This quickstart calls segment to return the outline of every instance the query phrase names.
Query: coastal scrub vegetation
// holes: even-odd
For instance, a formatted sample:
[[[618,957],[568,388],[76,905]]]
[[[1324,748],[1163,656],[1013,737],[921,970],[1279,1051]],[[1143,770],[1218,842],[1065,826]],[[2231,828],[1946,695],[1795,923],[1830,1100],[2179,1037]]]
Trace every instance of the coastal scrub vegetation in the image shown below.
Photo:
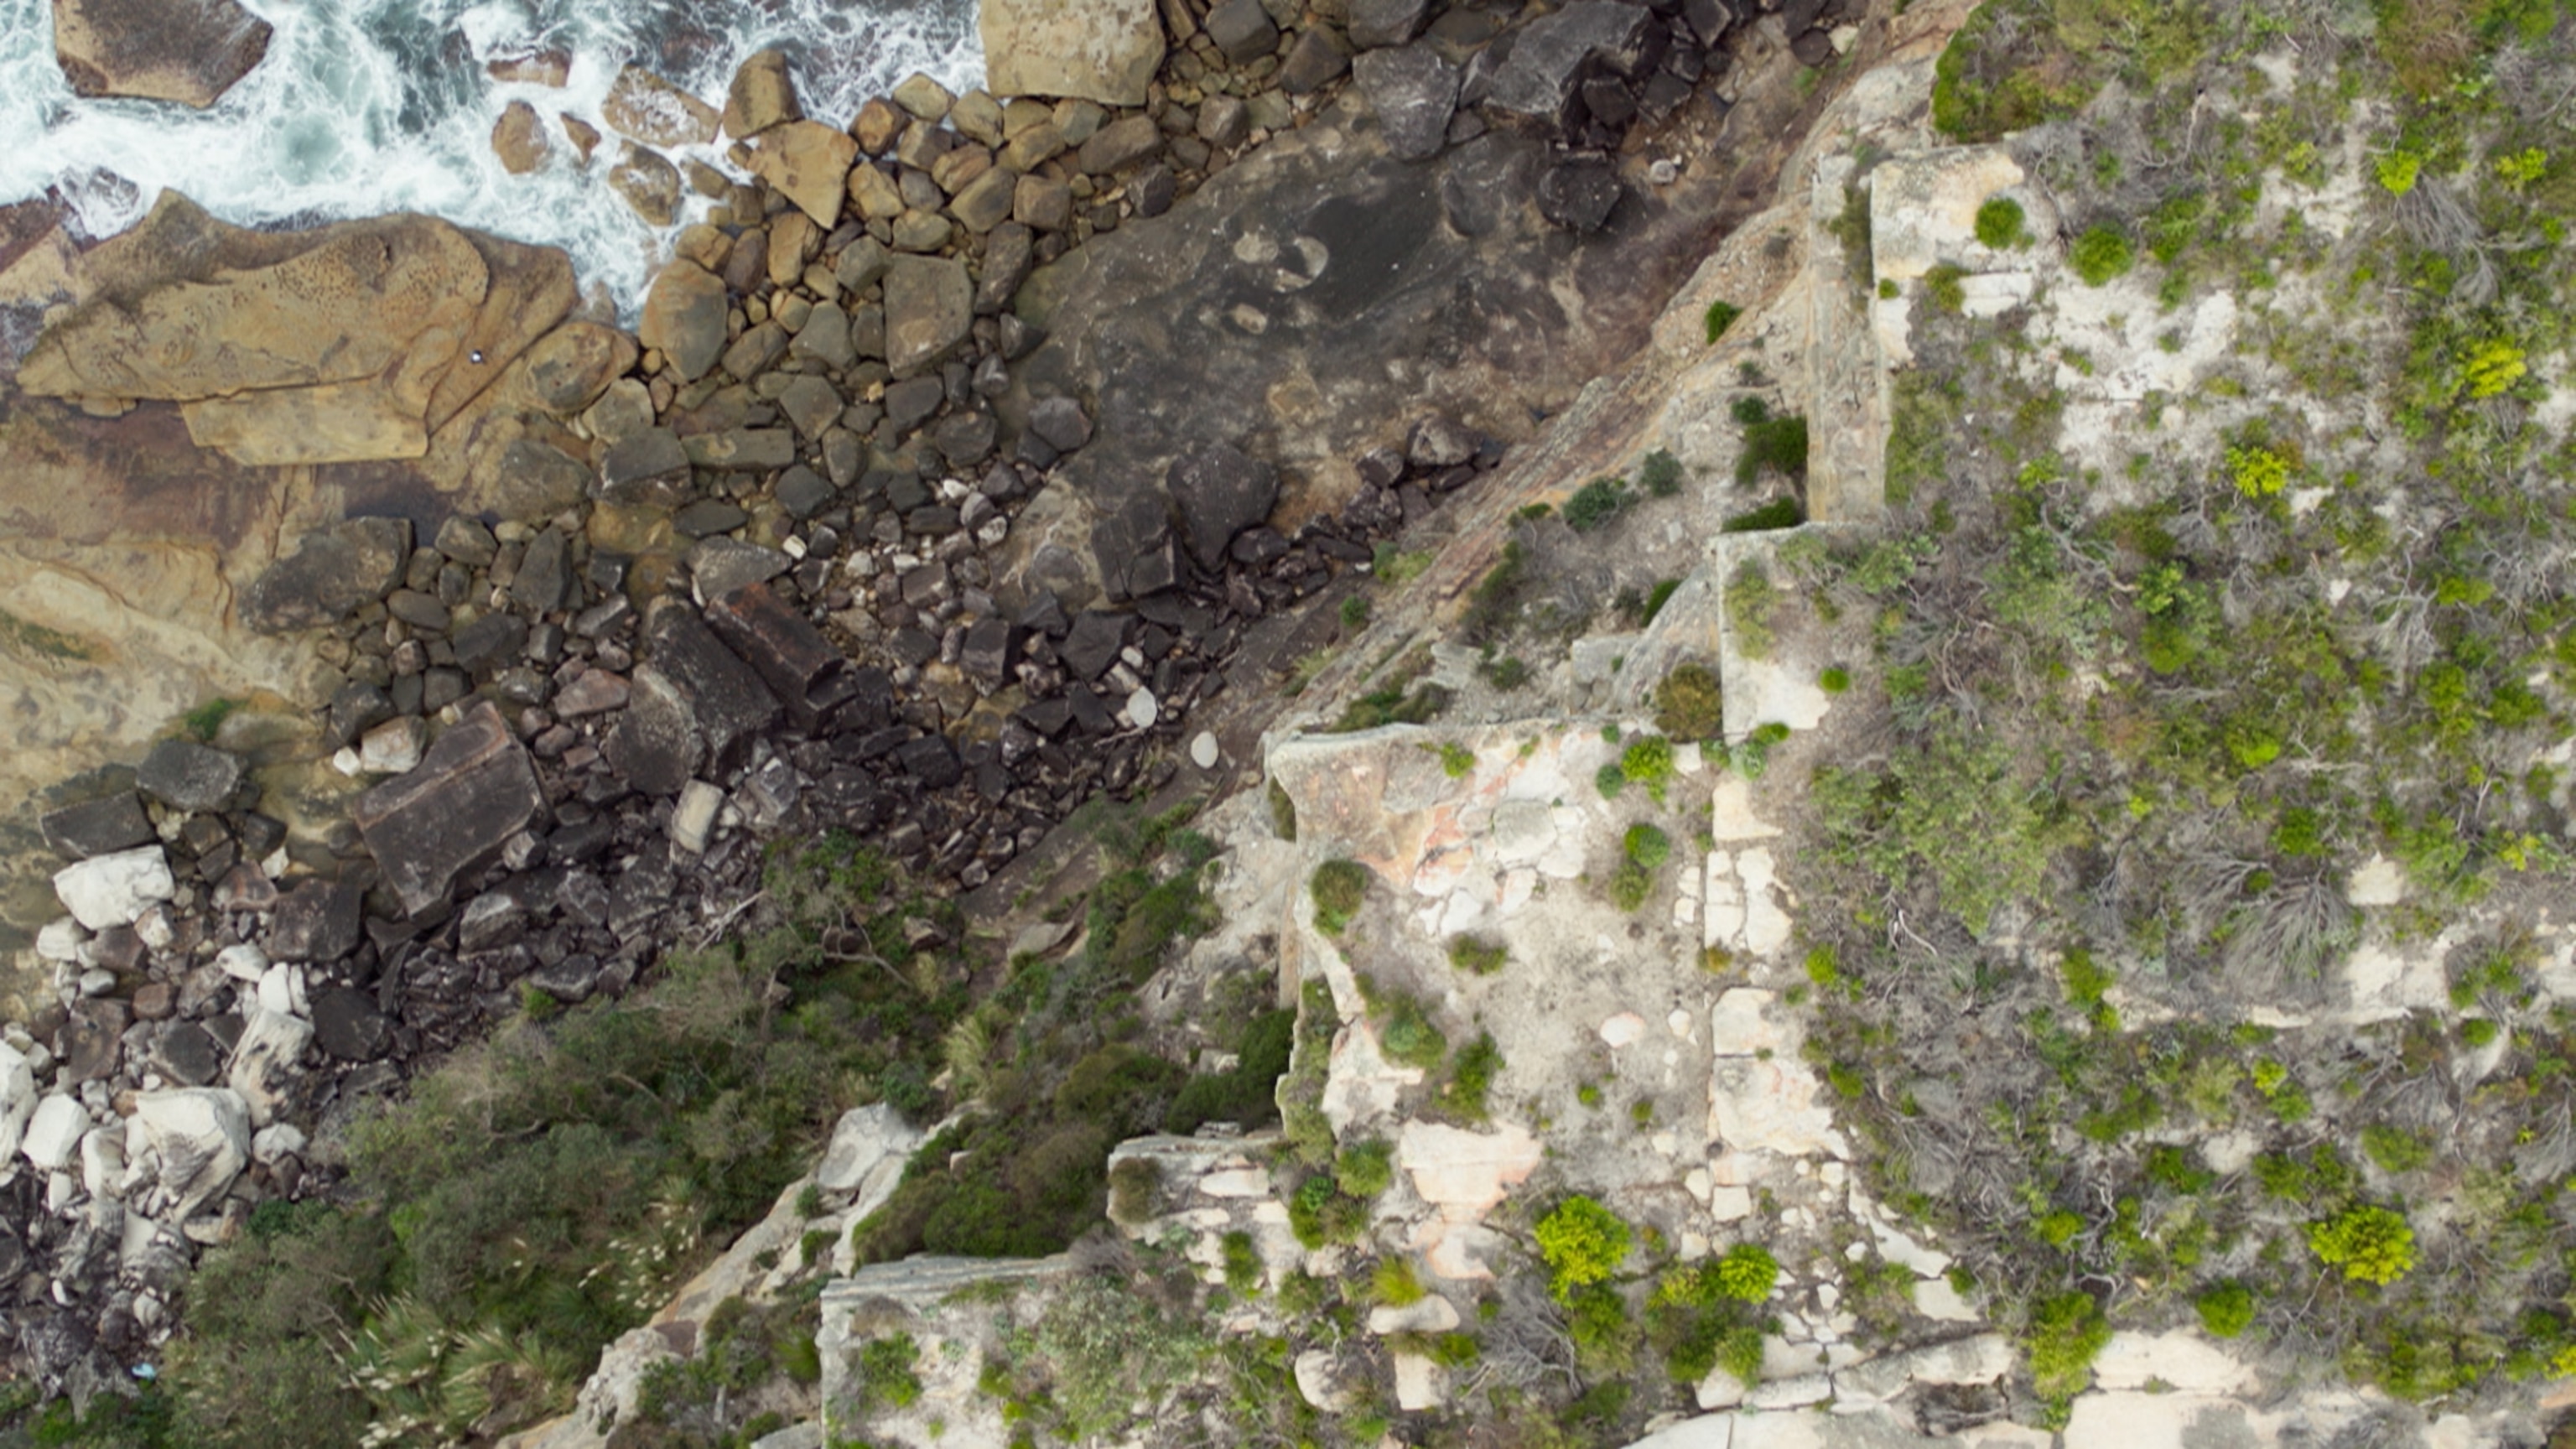
[[[1939,60],[1934,119],[1953,137],[2004,141],[2061,218],[2071,275],[2027,307],[1982,320],[1924,308],[1894,397],[1884,527],[1779,560],[1769,583],[1868,624],[1867,690],[1836,705],[1851,742],[1812,776],[1813,842],[1785,867],[1833,975],[1811,989],[1810,1046],[1882,1201],[1933,1228],[1990,1316],[2017,1327],[2038,1399],[2060,1414],[2112,1330],[2191,1328],[2338,1370],[2397,1399],[2465,1404],[2548,1373],[2576,1342],[2567,1266],[2576,1247],[2576,1015],[2542,988],[2539,916],[2576,887],[2563,832],[2570,786],[2554,755],[2576,726],[2576,624],[2564,570],[2576,547],[2576,454],[2541,402],[2564,378],[2576,264],[2564,242],[2576,200],[2547,96],[2576,81],[2576,33],[2555,4],[2344,7],[1989,0]],[[2153,315],[2125,325],[2181,354],[2197,308],[2223,294],[2242,317],[2184,395],[2150,391],[2113,434],[2077,425],[2060,381],[2090,368],[2032,324],[2044,295],[2122,276]],[[2374,988],[2345,967],[2365,939],[2447,980],[2449,996],[2355,1024],[2331,1014]],[[2357,196],[2357,219],[2325,225],[2324,194]],[[2257,64],[2296,51],[2292,81]]]

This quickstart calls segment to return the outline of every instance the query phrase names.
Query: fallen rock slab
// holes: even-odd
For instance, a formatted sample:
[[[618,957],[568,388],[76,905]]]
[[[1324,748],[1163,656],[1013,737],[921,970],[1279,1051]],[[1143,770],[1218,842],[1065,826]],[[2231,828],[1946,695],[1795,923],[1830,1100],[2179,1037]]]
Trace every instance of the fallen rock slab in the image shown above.
[[[361,834],[406,911],[416,914],[444,900],[458,874],[496,854],[505,840],[540,817],[546,803],[530,758],[490,702],[482,700],[432,746],[418,769],[377,786],[360,796],[353,814]]]
[[[1034,96],[1073,98],[1120,106],[1143,105],[1165,53],[1165,33],[1155,0],[986,0],[979,6],[979,29],[985,55],[988,89],[995,97]]]
[[[133,1121],[141,1130],[144,1146],[158,1157],[160,1186],[176,1203],[169,1217],[181,1221],[228,1188],[248,1161],[252,1131],[247,1103],[231,1089],[189,1088],[138,1094]]]
[[[54,874],[54,888],[66,910],[86,928],[95,932],[113,926],[130,926],[146,909],[175,895],[175,882],[162,846],[152,845],[92,857]]]

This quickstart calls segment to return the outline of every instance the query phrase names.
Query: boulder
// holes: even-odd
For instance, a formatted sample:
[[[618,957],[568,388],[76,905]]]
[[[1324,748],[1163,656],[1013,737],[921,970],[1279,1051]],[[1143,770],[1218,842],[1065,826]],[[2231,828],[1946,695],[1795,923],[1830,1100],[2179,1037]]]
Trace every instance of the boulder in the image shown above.
[[[1562,119],[1589,64],[1598,58],[1623,71],[1635,64],[1650,14],[1645,7],[1612,0],[1578,0],[1530,23],[1519,32],[1508,58],[1496,72],[1486,100],[1501,110],[1550,121]]]
[[[243,594],[241,609],[244,624],[263,633],[280,633],[334,623],[360,605],[381,598],[401,580],[413,546],[409,519],[358,517],[305,536],[293,554],[266,569]]]
[[[1075,98],[1116,106],[1143,105],[1165,54],[1165,31],[1155,0],[985,0],[977,9],[989,91],[997,97],[1034,96]]]
[[[271,916],[267,948],[272,959],[319,964],[333,963],[355,951],[361,938],[363,893],[346,882],[309,879],[279,897]]]
[[[1348,0],[1348,34],[1352,44],[1362,50],[1406,45],[1419,33],[1429,8],[1428,0]]]
[[[376,786],[359,797],[353,814],[361,834],[405,911],[416,914],[444,901],[457,874],[494,856],[508,838],[542,817],[546,802],[529,757],[489,700],[479,701],[433,745],[418,769]]]
[[[733,78],[722,117],[724,135],[735,140],[745,139],[784,123],[805,118],[790,73],[787,57],[779,50],[772,48],[758,51],[744,61]]]
[[[1311,94],[1347,72],[1350,62],[1347,46],[1329,26],[1317,25],[1305,30],[1290,50],[1280,70],[1280,88],[1291,96]]]
[[[273,27],[231,0],[52,0],[56,60],[75,94],[85,97],[165,100],[205,109],[264,59]]]
[[[551,150],[541,118],[527,102],[514,100],[506,106],[492,133],[491,146],[506,170],[515,175],[529,174],[543,166]]]
[[[838,1123],[815,1174],[815,1185],[826,1193],[850,1195],[854,1200],[853,1218],[865,1215],[890,1194],[924,1134],[909,1125],[891,1105],[880,1103],[847,1111]]]
[[[858,152],[858,143],[843,130],[816,122],[793,119],[762,132],[752,149],[750,170],[787,198],[819,226],[829,230],[838,221],[848,175]]]
[[[246,762],[239,756],[180,738],[161,740],[137,769],[137,783],[143,792],[182,812],[212,812],[232,804],[246,776]]]
[[[303,1075],[301,1060],[314,1035],[310,1023],[264,1004],[251,1011],[240,1041],[236,1044],[227,1075],[227,1086],[244,1101],[252,1127],[263,1127],[277,1119]]]
[[[53,882],[57,896],[73,917],[91,931],[132,924],[149,906],[172,898],[177,887],[162,847],[156,844],[91,857],[54,874]]]
[[[962,260],[904,255],[890,259],[884,281],[884,293],[887,363],[898,378],[911,378],[940,364],[967,338],[973,323],[973,284]]]
[[[1076,155],[1080,170],[1097,175],[1111,175],[1137,166],[1160,152],[1164,144],[1162,130],[1150,114],[1138,114],[1110,123],[1084,143]]]
[[[66,1170],[77,1155],[82,1138],[91,1126],[88,1113],[76,1097],[58,1093],[43,1098],[26,1126],[20,1147],[24,1155],[39,1171],[54,1172]]]
[[[1403,159],[1424,159],[1442,150],[1459,91],[1460,73],[1427,44],[1368,51],[1354,60],[1354,80],[1377,118],[1390,151]]]
[[[655,427],[642,430],[616,442],[603,457],[600,478],[601,499],[623,505],[675,505],[689,498],[691,487],[691,463],[683,443],[670,428]]]
[[[1190,551],[1203,570],[1214,573],[1223,569],[1227,546],[1244,529],[1265,520],[1278,499],[1279,479],[1276,469],[1225,443],[1192,450],[1173,462],[1166,476],[1166,483],[1185,530]]]
[[[692,777],[703,748],[696,729],[691,698],[671,677],[648,663],[633,671],[628,704],[603,743],[603,756],[629,787],[649,796],[675,795]]]
[[[177,401],[192,440],[242,463],[294,465],[422,457],[432,434],[501,376],[506,366],[567,314],[577,296],[568,257],[559,251],[498,241],[425,216],[397,215],[288,234],[259,234],[217,222],[175,192],[166,192],[142,224],[92,250],[85,264],[110,283],[50,321],[21,366],[18,385],[29,393],[111,406],[129,398]]]
[[[0,1042],[0,1161],[15,1155],[21,1143],[24,1129],[39,1100],[31,1066],[23,1054],[5,1042]]]
[[[658,75],[631,64],[622,69],[601,104],[601,116],[611,130],[644,146],[659,148],[706,144],[716,140],[722,119],[715,109]]]
[[[136,793],[128,789],[112,795],[50,811],[41,817],[40,826],[48,845],[66,858],[81,860],[152,843],[157,837]]]
[[[558,48],[543,48],[517,55],[497,56],[487,61],[485,67],[487,75],[502,83],[535,85],[559,90],[567,85],[572,63],[571,51]]]
[[[671,226],[677,219],[683,181],[677,168],[657,151],[626,141],[607,175],[608,184],[646,223],[658,227]]]
[[[1233,65],[1244,66],[1273,53],[1278,45],[1279,31],[1261,0],[1223,0],[1208,11],[1204,24],[1207,35]]]
[[[648,627],[647,657],[683,694],[714,771],[729,772],[742,764],[753,740],[776,725],[782,712],[780,702],[750,665],[720,641],[696,611],[674,603],[658,608]]]
[[[228,1188],[247,1162],[252,1132],[248,1106],[238,1094],[228,1089],[191,1088],[140,1093],[136,1098],[132,1123],[141,1130],[144,1149],[158,1157],[160,1186],[175,1204],[166,1217],[182,1221]]]
[[[648,291],[639,319],[638,340],[648,349],[659,350],[684,380],[694,381],[713,368],[728,347],[726,283],[692,261],[674,259],[657,274]]]
[[[1604,158],[1582,157],[1567,160],[1551,168],[1540,180],[1537,192],[1540,214],[1554,224],[1584,235],[1604,229],[1623,194],[1613,163]]]

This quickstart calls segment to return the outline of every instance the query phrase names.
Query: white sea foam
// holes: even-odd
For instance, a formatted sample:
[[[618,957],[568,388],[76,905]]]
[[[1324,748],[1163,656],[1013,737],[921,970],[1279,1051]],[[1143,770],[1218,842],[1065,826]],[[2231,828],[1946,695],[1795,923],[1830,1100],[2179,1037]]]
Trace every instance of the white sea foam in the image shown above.
[[[912,70],[924,70],[957,90],[980,82],[982,67],[972,0],[243,0],[276,28],[266,59],[207,112],[155,102],[81,100],[73,95],[54,60],[49,0],[0,0],[0,203],[56,191],[88,235],[108,235],[133,223],[170,187],[236,224],[281,226],[417,210],[518,240],[564,247],[585,284],[603,284],[629,314],[669,237],[644,225],[604,183],[613,136],[586,172],[574,169],[553,117],[565,111],[599,124],[598,106],[621,63],[644,64],[718,106],[740,60],[766,45],[788,49],[808,114],[837,124]],[[493,123],[510,100],[525,99],[547,119],[557,157],[538,174],[508,175],[489,148]],[[574,55],[567,87],[493,82],[482,63],[545,46]],[[720,147],[674,153],[722,166]]]

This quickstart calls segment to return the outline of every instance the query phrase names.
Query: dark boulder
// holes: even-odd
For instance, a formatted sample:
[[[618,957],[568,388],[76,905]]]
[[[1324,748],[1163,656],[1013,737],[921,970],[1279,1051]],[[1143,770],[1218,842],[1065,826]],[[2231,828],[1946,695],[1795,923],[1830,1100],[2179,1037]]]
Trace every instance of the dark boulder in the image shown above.
[[[177,809],[190,812],[220,810],[232,803],[246,776],[246,762],[238,756],[182,739],[166,739],[157,744],[137,770],[137,783],[144,792]]]
[[[49,846],[66,857],[77,860],[153,843],[157,837],[138,796],[131,790],[51,811],[41,817],[41,830]]]
[[[1358,57],[1353,66],[1355,84],[1376,116],[1390,152],[1402,159],[1423,159],[1436,155],[1443,148],[1459,90],[1460,73],[1427,44],[1369,51]]]
[[[1576,158],[1553,167],[1541,178],[1538,188],[1539,210],[1549,222],[1584,235],[1604,229],[1623,194],[1612,163],[1602,158]]]
[[[649,663],[634,670],[628,703],[603,744],[603,756],[630,788],[650,796],[675,795],[693,776],[703,749],[697,730],[690,695],[669,677]]]
[[[362,893],[344,882],[317,880],[305,881],[278,898],[271,921],[267,949],[272,957],[283,960],[317,963],[335,962],[357,948],[361,932]]]
[[[1349,38],[1354,46],[1367,49],[1406,45],[1422,28],[1429,6],[1428,0],[1348,0]]]
[[[1221,570],[1228,545],[1239,532],[1263,521],[1277,502],[1280,481],[1276,469],[1227,444],[1218,444],[1194,450],[1175,460],[1165,476],[1170,495],[1181,516],[1192,556],[1208,573]]]
[[[317,994],[310,1003],[316,1038],[325,1053],[342,1062],[368,1062],[382,1057],[393,1043],[393,1025],[369,994],[345,987],[332,987]]]
[[[1625,75],[1641,65],[1650,14],[1644,7],[1611,0],[1577,0],[1564,8],[1537,19],[1517,33],[1509,57],[1495,73],[1486,99],[1499,109],[1547,121],[1562,120],[1589,65],[1598,61]]]
[[[649,623],[647,657],[685,695],[712,768],[727,773],[740,766],[754,738],[778,724],[782,705],[753,667],[722,642],[696,612],[674,601],[659,606]]]
[[[276,633],[334,623],[362,604],[381,598],[401,580],[412,549],[412,528],[407,518],[365,518],[348,520],[305,536],[294,554],[270,567],[244,591],[242,621],[257,632]]]
[[[405,910],[415,914],[443,902],[457,875],[494,857],[510,836],[540,820],[547,807],[530,758],[491,703],[481,700],[432,745],[420,765],[410,772],[378,785],[359,797],[354,812],[359,831]]]

